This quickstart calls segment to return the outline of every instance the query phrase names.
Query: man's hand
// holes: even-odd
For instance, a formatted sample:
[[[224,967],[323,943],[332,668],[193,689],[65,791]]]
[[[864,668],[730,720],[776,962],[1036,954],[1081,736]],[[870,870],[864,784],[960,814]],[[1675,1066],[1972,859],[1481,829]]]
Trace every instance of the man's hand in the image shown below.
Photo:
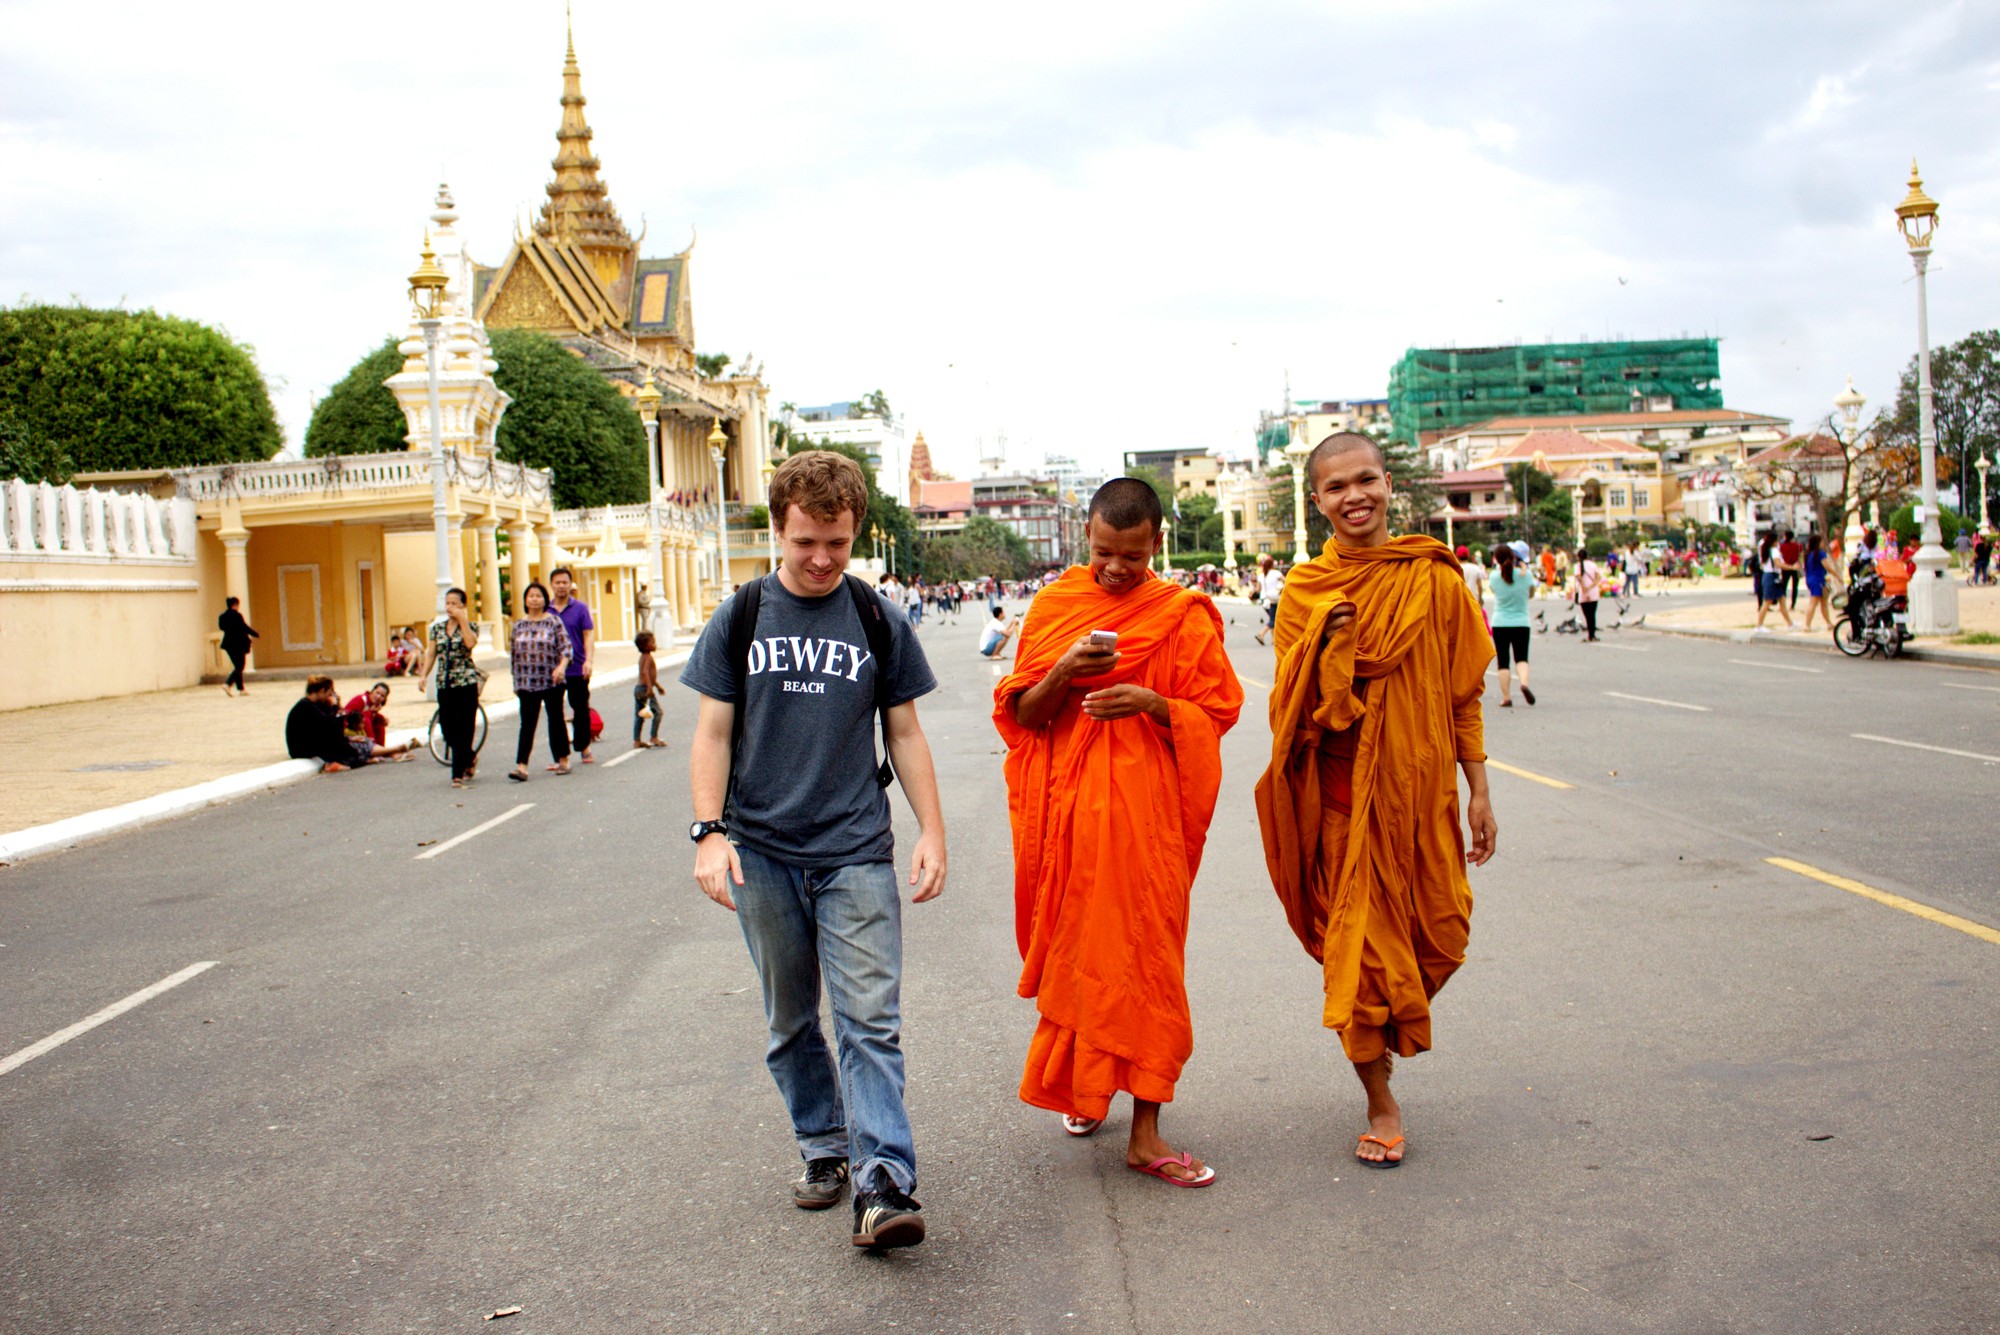
[[[1322,644],[1330,641],[1333,635],[1353,621],[1357,610],[1353,602],[1341,601],[1329,612],[1324,625]]]
[[[734,846],[725,835],[717,833],[705,836],[697,846],[694,873],[696,881],[706,895],[721,906],[734,912],[737,908],[729,891],[730,882],[740,887],[744,882],[740,860]]]
[[[1170,714],[1165,699],[1156,692],[1133,683],[1125,683],[1090,692],[1082,699],[1081,708],[1086,715],[1104,721],[1126,718],[1143,713],[1149,714],[1164,725],[1170,726]]]
[[[590,679],[592,668],[590,663],[587,659],[580,667],[576,669],[576,674],[586,680]]]
[[[1076,677],[1102,675],[1113,671],[1122,657],[1116,650],[1093,645],[1086,636],[1076,641],[1051,670],[1050,676],[1060,676],[1065,682]]]
[[[912,903],[922,903],[936,898],[943,892],[947,873],[947,859],[945,843],[942,833],[925,832],[919,837],[914,850],[909,883],[917,888],[912,898]]]
[[[1467,809],[1467,821],[1472,837],[1472,843],[1466,854],[1467,862],[1473,865],[1483,865],[1494,855],[1497,841],[1497,824],[1488,794],[1478,793],[1470,797]]]

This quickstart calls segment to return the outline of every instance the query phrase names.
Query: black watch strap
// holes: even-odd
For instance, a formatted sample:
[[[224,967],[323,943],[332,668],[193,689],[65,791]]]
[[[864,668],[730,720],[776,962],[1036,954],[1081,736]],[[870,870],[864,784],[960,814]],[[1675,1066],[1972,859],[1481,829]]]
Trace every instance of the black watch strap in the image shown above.
[[[728,826],[726,820],[719,819],[707,821],[696,821],[691,826],[690,837],[693,842],[699,842],[710,834],[728,834]]]

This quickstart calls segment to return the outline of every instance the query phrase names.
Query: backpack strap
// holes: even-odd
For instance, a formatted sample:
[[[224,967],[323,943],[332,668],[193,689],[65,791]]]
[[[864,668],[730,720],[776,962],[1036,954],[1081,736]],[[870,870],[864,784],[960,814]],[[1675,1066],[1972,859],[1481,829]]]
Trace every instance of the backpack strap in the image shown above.
[[[877,769],[877,783],[885,789],[895,777],[889,757],[888,703],[891,689],[888,662],[893,650],[893,631],[886,618],[881,597],[870,590],[866,584],[852,575],[844,575],[844,581],[862,623],[869,650],[877,665],[874,681],[874,706],[879,718],[883,742],[883,757]]]
[[[748,696],[749,652],[755,636],[763,582],[761,576],[740,586],[732,597],[727,627],[729,660],[733,669],[738,690],[732,721],[730,756],[731,762],[725,809],[732,806],[737,777],[737,757],[744,731]]]

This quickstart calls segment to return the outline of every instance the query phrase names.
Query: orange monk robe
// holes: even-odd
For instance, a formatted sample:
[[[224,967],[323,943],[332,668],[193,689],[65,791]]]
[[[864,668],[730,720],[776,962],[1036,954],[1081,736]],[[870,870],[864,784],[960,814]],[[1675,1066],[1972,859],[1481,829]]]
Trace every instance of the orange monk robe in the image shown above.
[[[1324,969],[1324,1024],[1340,1032],[1348,1059],[1366,1063],[1389,1049],[1407,1057],[1431,1047],[1429,1001],[1464,960],[1472,903],[1458,809],[1457,762],[1485,760],[1480,700],[1493,645],[1453,555],[1433,538],[1406,535],[1377,548],[1352,548],[1330,539],[1319,557],[1292,570],[1286,581],[1275,625],[1278,665],[1271,698],[1273,757],[1255,792],[1269,870],[1295,935]],[[1353,755],[1350,812],[1341,814],[1322,791],[1322,740],[1350,728]],[[1356,604],[1355,618],[1321,648],[1327,615],[1342,600]]]
[[[1191,890],[1221,782],[1220,739],[1238,718],[1244,695],[1222,646],[1221,620],[1210,598],[1153,577],[1120,596],[1101,590],[1086,567],[1074,567],[1036,595],[1025,621],[1013,672],[995,688],[995,722],[1010,751],[1005,765],[1014,848],[1017,939],[1024,961],[1018,993],[1036,999],[1041,1018],[1031,1044],[1020,1094],[1030,1105],[1101,1119],[1118,1089],[1154,1102],[1167,1102],[1194,1043],[1183,973]],[[1041,681],[1071,645],[1094,630],[1117,631],[1120,662],[1111,674],[1075,680],[1057,716],[1040,729],[1023,728],[1013,715],[1017,696]],[[1145,714],[1103,722],[1081,713],[1087,692],[1128,681],[1149,688],[1168,701],[1171,729]]]

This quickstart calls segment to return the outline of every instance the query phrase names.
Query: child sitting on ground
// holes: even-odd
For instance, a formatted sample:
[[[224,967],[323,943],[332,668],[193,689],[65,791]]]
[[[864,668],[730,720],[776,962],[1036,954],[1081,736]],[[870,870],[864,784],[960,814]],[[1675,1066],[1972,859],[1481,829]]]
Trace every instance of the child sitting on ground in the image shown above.
[[[642,631],[634,640],[639,653],[639,676],[634,688],[633,745],[635,749],[668,746],[659,736],[663,712],[657,668],[654,657],[656,639],[651,631]],[[651,712],[650,741],[641,741],[642,721],[648,708]]]

